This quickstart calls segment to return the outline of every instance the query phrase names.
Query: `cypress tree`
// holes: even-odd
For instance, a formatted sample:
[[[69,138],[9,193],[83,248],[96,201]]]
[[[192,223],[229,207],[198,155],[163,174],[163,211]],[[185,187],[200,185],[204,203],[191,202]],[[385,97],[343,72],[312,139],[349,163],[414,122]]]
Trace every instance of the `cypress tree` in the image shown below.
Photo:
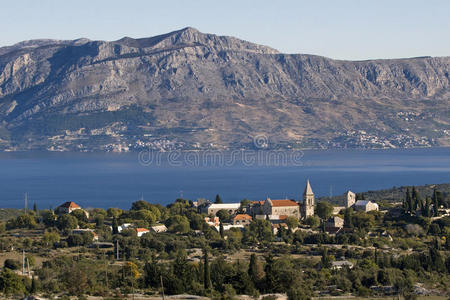
[[[223,202],[219,194],[217,194],[215,199],[215,203],[218,204],[222,204]]]
[[[350,209],[348,208],[347,208],[344,213],[344,227],[347,228],[353,228],[352,218]]]
[[[36,202],[34,202],[33,207],[33,211],[37,213],[37,207]]]
[[[35,294],[38,290],[38,285],[36,280],[34,276],[32,276],[31,286],[30,288],[30,292],[31,294]]]
[[[322,254],[321,263],[323,268],[327,268],[331,267],[331,260],[328,254],[328,252],[327,248],[324,248]]]
[[[113,217],[112,226],[112,232],[113,234],[117,234],[119,233],[118,230],[118,222],[116,217]]]
[[[222,221],[220,221],[219,228],[219,232],[222,239],[224,238],[224,229]]]
[[[203,249],[204,253],[204,289],[207,290],[210,288],[210,284],[211,280],[210,277],[210,273],[208,257],[208,251],[206,247]]]
[[[419,195],[415,187],[413,185],[412,194],[412,206],[413,212],[417,211],[418,207],[419,207],[419,203],[421,200]]]
[[[436,189],[434,189],[432,198],[433,206],[433,215],[435,216],[439,216],[439,212],[438,210],[439,206],[438,195]]]
[[[255,254],[252,254],[251,253],[249,266],[248,273],[252,281],[256,286],[257,282],[257,258]]]
[[[425,202],[424,208],[423,211],[423,215],[426,217],[431,217],[431,210],[430,208],[431,204],[431,200],[429,196],[427,196]]]
[[[413,209],[413,203],[410,189],[408,188],[407,187],[406,196],[406,200],[405,200],[407,208],[406,212],[412,213]]]
[[[273,268],[274,261],[273,257],[271,253],[269,253],[269,255],[265,258],[266,260],[266,265],[264,269],[266,275],[265,278],[265,288],[266,292],[271,292],[275,290],[277,284],[276,283],[276,279],[274,275]]]

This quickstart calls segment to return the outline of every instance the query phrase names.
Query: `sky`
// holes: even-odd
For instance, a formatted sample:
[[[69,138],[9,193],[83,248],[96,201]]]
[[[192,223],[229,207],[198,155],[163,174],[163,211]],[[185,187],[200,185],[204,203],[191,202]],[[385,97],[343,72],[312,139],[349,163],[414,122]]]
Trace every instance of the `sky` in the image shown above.
[[[315,54],[337,59],[361,60],[366,59],[414,57],[419,56],[450,56],[450,0],[444,0],[312,0],[308,1],[296,0],[225,0],[221,1],[209,0],[20,0],[0,0],[0,46],[10,45],[20,41],[40,38],[63,39],[74,39],[83,37],[95,40],[116,40],[126,36],[136,38],[154,36],[190,26],[196,28],[202,32],[233,36],[256,43],[270,46],[284,53],[294,53]]]

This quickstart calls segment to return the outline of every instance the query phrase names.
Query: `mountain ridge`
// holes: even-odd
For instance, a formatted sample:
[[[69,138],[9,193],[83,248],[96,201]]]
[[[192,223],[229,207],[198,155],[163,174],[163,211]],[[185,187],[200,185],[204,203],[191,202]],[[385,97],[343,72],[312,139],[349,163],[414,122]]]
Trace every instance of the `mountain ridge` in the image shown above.
[[[252,137],[263,134],[271,141],[270,145],[285,148],[375,148],[449,146],[450,57],[429,57],[356,61],[335,60],[320,56],[304,54],[285,54],[269,47],[255,44],[235,38],[202,33],[194,28],[187,28],[152,37],[136,39],[127,37],[114,41],[92,41],[84,38],[71,41],[38,40],[19,43],[0,50],[0,149],[9,150],[41,149],[59,151],[125,151],[150,147],[158,150],[177,149],[228,149],[253,147]]]

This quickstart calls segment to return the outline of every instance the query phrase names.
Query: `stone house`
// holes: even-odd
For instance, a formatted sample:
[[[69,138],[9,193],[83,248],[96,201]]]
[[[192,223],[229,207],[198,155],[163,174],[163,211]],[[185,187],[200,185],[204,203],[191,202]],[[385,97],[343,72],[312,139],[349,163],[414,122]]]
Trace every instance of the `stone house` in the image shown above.
[[[366,200],[357,200],[354,206],[355,210],[360,211],[368,212],[369,211],[378,211],[379,209],[378,203],[377,205],[376,203]]]
[[[245,226],[250,224],[252,220],[252,217],[250,215],[246,214],[237,214],[233,219],[233,224],[236,225],[243,225]]]
[[[268,197],[264,202],[263,206],[262,207],[262,214],[265,215],[278,215],[293,216],[297,218],[300,218],[300,208],[298,204],[298,203],[293,200],[286,199],[284,200],[272,200]]]
[[[332,234],[339,232],[343,227],[344,225],[344,220],[341,218],[337,216],[334,216],[327,220],[325,224],[325,231]]]

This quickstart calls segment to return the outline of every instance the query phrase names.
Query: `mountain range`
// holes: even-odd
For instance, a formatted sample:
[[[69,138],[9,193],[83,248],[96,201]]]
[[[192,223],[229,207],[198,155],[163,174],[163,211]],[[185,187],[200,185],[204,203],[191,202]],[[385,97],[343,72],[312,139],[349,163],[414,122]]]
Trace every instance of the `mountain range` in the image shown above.
[[[394,148],[450,146],[450,57],[423,57],[400,59],[383,59],[360,61],[346,61],[305,54],[285,54],[269,47],[255,44],[235,38],[202,33],[189,27],[154,37],[137,39],[126,37],[116,41],[66,40],[32,40],[0,48],[0,150],[99,151],[131,151],[143,148],[164,151],[173,149],[190,150],[218,149],[222,150],[263,148],[276,149],[353,148]]]

